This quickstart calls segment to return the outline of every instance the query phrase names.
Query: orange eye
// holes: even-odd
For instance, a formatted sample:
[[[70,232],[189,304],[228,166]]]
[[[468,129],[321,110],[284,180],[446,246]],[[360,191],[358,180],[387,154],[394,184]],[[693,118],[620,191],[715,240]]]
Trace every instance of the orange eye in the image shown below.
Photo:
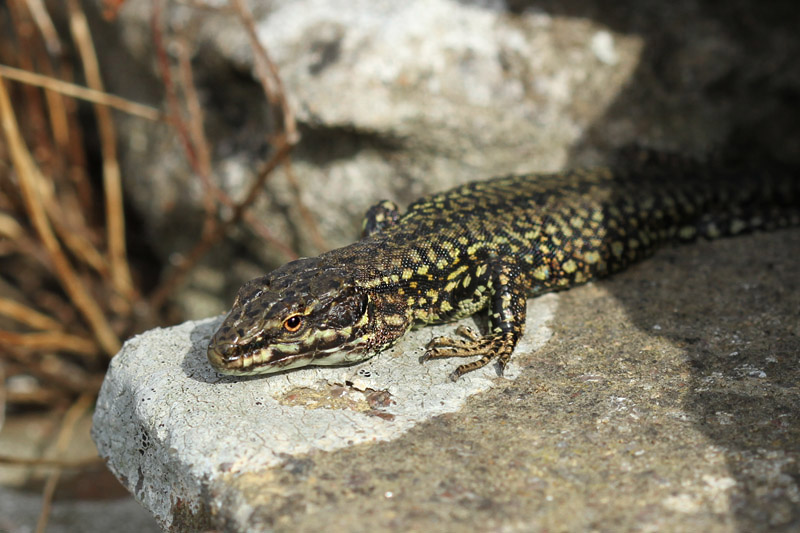
[[[302,317],[299,315],[292,315],[285,320],[283,324],[284,329],[289,332],[295,332],[299,330],[302,324]]]

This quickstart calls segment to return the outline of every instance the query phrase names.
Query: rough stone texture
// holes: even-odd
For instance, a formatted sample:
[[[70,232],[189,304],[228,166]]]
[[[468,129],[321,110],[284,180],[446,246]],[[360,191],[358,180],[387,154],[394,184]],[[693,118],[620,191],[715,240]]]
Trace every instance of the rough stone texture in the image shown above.
[[[294,153],[294,169],[303,188],[303,195],[330,246],[344,245],[355,237],[362,213],[377,200],[388,197],[403,204],[428,191],[441,190],[458,183],[514,171],[539,171],[602,161],[609,149],[634,142],[701,154],[719,147],[735,132],[788,158],[799,158],[797,93],[800,89],[800,16],[793,2],[772,1],[634,0],[610,3],[585,0],[534,1],[378,0],[274,0],[252,3],[259,34],[280,69],[304,138]],[[237,198],[265,156],[271,126],[262,91],[253,78],[251,52],[244,32],[233,17],[171,3],[164,17],[191,37],[196,80],[203,102],[217,180]],[[200,181],[187,168],[179,141],[167,128],[136,119],[123,119],[122,144],[126,190],[162,258],[185,251],[198,235],[202,209]],[[100,49],[110,89],[135,100],[160,104],[150,26],[151,2],[125,2],[116,22],[94,24],[97,36],[106,35]],[[242,281],[286,260],[256,237],[244,231],[210,257],[178,297],[187,316],[200,317],[221,312]],[[306,255],[315,253],[284,176],[277,172],[257,206],[258,218]]]
[[[129,340],[113,361],[98,400],[93,432],[100,454],[107,459],[110,468],[163,525],[191,529],[183,519],[188,511],[196,520],[208,511],[223,513],[221,497],[242,501],[236,506],[237,529],[244,530],[256,504],[241,497],[238,488],[229,486],[231,476],[259,473],[286,461],[302,462],[309,453],[398,438],[413,427],[438,415],[458,411],[470,396],[504,382],[490,365],[453,383],[446,377],[461,361],[432,361],[424,365],[419,363],[420,350],[432,337],[451,333],[452,325],[421,329],[405,336],[391,349],[360,366],[304,369],[264,379],[245,379],[220,376],[209,365],[204,355],[210,338],[221,322],[220,317],[164,329],[156,329]],[[528,330],[517,349],[530,353],[543,346],[552,333],[545,325],[552,317],[557,297],[550,295],[530,302]],[[520,374],[516,358],[505,371],[504,380],[513,380]]]
[[[328,452],[300,440],[339,435],[340,430],[314,421],[333,414],[326,409],[358,410],[363,401],[349,386],[309,391],[319,377],[338,383],[344,375],[365,377],[361,367],[321,370],[253,380],[218,378],[202,364],[202,348],[217,318],[133,339],[113,366],[99,401],[94,430],[98,445],[111,467],[153,511],[162,512],[167,501],[174,531],[213,527],[228,531],[315,531],[454,530],[571,531],[792,531],[800,527],[800,285],[800,230],[796,229],[663,250],[656,257],[611,279],[562,293],[551,326],[556,333],[540,348],[519,350],[514,359],[521,367],[515,380],[495,380],[494,387],[470,398],[461,410],[437,416],[387,440],[385,431],[375,430],[376,439],[356,431],[366,416],[351,412],[354,444]],[[274,443],[276,418],[265,414],[271,409],[302,413],[288,428],[297,438],[296,453],[280,453]],[[370,361],[410,370],[433,328],[418,330],[406,353],[390,352]],[[457,397],[469,383],[446,384],[446,369],[425,366],[426,373]],[[403,423],[378,398],[376,427]],[[290,382],[298,386],[271,408],[268,390],[286,390]],[[167,339],[168,344],[143,350],[147,338]],[[191,495],[175,485],[203,473],[192,480]],[[186,450],[200,448],[204,455],[190,461]],[[161,483],[159,508],[151,490]]]

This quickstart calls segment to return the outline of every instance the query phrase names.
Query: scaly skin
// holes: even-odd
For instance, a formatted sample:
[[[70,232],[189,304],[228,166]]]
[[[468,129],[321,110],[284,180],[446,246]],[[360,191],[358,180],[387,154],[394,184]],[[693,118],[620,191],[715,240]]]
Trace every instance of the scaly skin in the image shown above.
[[[465,327],[457,331],[463,338],[440,337],[431,341],[423,358],[478,357],[454,370],[453,380],[496,359],[501,374],[525,328],[526,297],[565,289],[618,271],[647,256],[664,243],[732,235],[756,229],[770,229],[800,224],[800,187],[794,176],[785,171],[737,171],[658,154],[640,152],[624,156],[614,169],[575,170],[557,174],[513,176],[473,183],[420,199],[401,216],[392,202],[383,202],[371,208],[365,221],[365,238],[317,257],[297,260],[243,285],[225,322],[210,342],[207,359],[219,372],[238,375],[276,372],[308,365],[329,365],[363,361],[395,342],[416,322],[433,323],[457,319],[489,308],[489,331],[484,337]]]

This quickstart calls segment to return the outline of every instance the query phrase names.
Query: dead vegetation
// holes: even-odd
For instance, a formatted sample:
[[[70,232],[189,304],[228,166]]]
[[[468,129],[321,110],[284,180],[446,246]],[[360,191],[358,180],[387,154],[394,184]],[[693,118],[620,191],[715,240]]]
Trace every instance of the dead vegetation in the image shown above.
[[[226,8],[213,8],[197,2],[180,2],[194,7],[204,16],[234,18],[248,35],[256,63],[255,74],[281,128],[270,134],[271,153],[241,201],[235,201],[217,186],[190,60],[191,41],[165,24],[164,10],[171,7],[162,0],[152,0],[151,36],[166,100],[165,109],[156,109],[106,93],[87,17],[79,0],[67,0],[63,6],[68,32],[58,32],[42,0],[10,0],[0,10],[0,130],[0,365],[0,425],[4,414],[40,407],[63,413],[63,423],[54,438],[56,450],[64,450],[76,420],[90,412],[108,363],[128,336],[156,325],[164,325],[169,299],[193,267],[236,225],[243,224],[290,259],[297,254],[251,215],[248,209],[262,192],[265,181],[279,168],[286,173],[311,236],[320,248],[325,248],[308,209],[299,203],[298,184],[291,171],[290,153],[299,138],[278,71],[256,35],[254,22],[242,0],[231,0]],[[145,286],[128,253],[123,179],[118,160],[114,111],[168,124],[183,146],[186,161],[203,188],[205,216],[202,233],[169,269],[157,272],[157,285]],[[50,468],[40,529],[44,527],[47,509],[61,468],[82,466],[52,456],[32,462]],[[87,128],[96,129],[100,150],[99,172],[91,167],[85,141]],[[104,18],[112,20],[124,0],[106,0]],[[93,122],[79,119],[79,105],[93,108]],[[0,456],[0,464],[30,465],[32,461]]]

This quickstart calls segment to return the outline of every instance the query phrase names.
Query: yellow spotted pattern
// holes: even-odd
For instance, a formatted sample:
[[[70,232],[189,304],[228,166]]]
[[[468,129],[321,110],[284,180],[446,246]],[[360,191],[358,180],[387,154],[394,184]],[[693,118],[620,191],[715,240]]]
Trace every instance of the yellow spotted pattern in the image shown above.
[[[296,287],[290,291],[303,301],[280,301],[280,306],[315,308],[315,298],[320,298],[336,320],[351,313],[358,298],[367,297],[366,313],[347,335],[348,348],[369,355],[391,344],[416,322],[431,323],[461,318],[488,308],[489,329],[484,336],[463,329],[462,338],[439,337],[430,343],[425,357],[473,357],[478,358],[457,368],[454,378],[497,359],[502,371],[525,327],[526,297],[564,289],[614,273],[653,253],[662,243],[732,235],[755,229],[765,229],[800,224],[798,179],[785,173],[728,168],[650,152],[628,151],[610,168],[502,177],[470,184],[417,200],[402,215],[392,202],[382,202],[369,210],[362,240],[312,259],[304,272],[299,261],[275,275],[285,285],[296,279]],[[246,321],[258,319],[256,309],[237,313],[235,307],[228,335],[220,335],[219,346],[240,332],[254,330]],[[316,343],[332,343],[331,334],[309,333],[304,345],[316,365],[325,357],[315,351]],[[334,276],[341,281],[338,290],[324,276]],[[344,311],[337,314],[336,301],[342,301]],[[312,294],[309,288],[320,287],[320,295]],[[292,365],[299,365],[300,356],[294,356]]]

